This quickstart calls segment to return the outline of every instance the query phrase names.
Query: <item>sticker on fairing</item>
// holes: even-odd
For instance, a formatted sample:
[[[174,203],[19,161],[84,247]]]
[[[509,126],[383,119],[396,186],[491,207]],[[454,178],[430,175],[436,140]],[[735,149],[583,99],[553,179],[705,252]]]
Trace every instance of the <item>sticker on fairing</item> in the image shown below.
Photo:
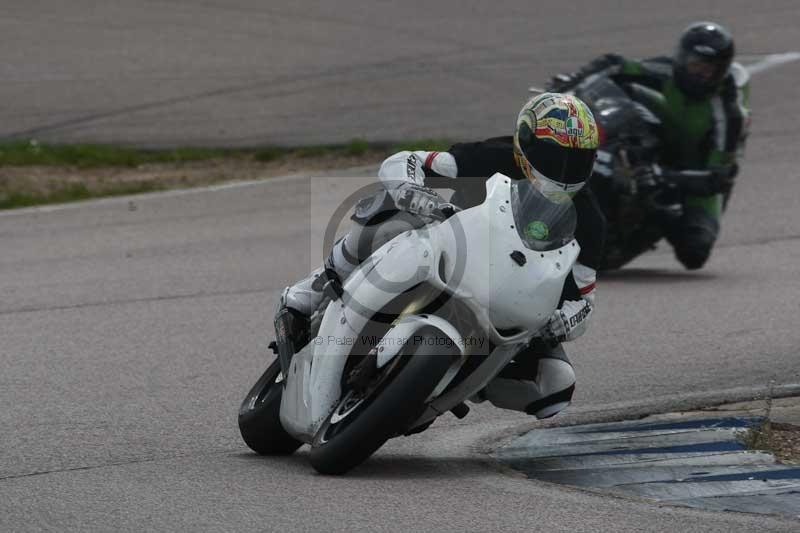
[[[549,234],[549,230],[548,225],[541,221],[534,221],[529,223],[525,229],[525,235],[531,238],[538,240],[542,240],[546,239]]]

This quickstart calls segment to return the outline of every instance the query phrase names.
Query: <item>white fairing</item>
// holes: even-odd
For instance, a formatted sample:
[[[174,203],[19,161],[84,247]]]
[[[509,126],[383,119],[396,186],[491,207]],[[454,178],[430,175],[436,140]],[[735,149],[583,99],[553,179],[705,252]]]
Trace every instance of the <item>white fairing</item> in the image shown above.
[[[560,249],[543,252],[534,251],[525,247],[514,227],[515,222],[510,206],[510,179],[500,174],[495,174],[487,183],[487,198],[483,204],[461,212],[431,231],[437,238],[438,247],[445,255],[445,267],[447,286],[459,296],[466,299],[474,309],[480,309],[488,318],[487,329],[520,329],[533,334],[542,328],[558,304],[565,279],[578,255],[580,248],[574,240]],[[525,265],[520,265],[511,258],[513,252],[519,252],[525,256]],[[465,261],[463,275],[459,275],[457,256]]]
[[[424,326],[430,325],[438,328],[451,338],[461,354],[463,354],[465,350],[463,339],[457,329],[444,319],[436,316],[429,316],[423,317],[412,315],[402,319],[394,326],[387,333],[383,338],[384,342],[382,346],[383,349],[378,352],[376,363],[378,368],[385,366],[394,356],[398,354],[405,343],[418,331]]]
[[[480,324],[494,344],[501,346],[481,367],[486,374],[460,385],[434,402],[430,417],[461,402],[491,379],[509,360],[520,343],[526,341],[543,327],[558,304],[564,281],[578,255],[579,247],[574,240],[559,249],[539,252],[526,248],[516,229],[510,202],[511,181],[501,174],[495,174],[487,183],[487,199],[483,204],[456,214],[443,223],[400,235],[380,248],[345,281],[343,299],[329,303],[316,338],[293,358],[281,404],[281,422],[289,433],[306,442],[311,441],[318,428],[339,400],[341,377],[350,350],[372,315],[370,310],[379,311],[400,293],[423,282],[445,289],[473,310]],[[430,323],[451,336],[463,354],[465,349],[460,343],[465,335],[438,316],[415,316],[403,318],[387,336],[409,336],[416,329]],[[524,265],[511,258],[514,252],[524,255]],[[388,362],[388,351],[378,362]],[[448,372],[445,380],[453,379],[455,372]]]
[[[281,405],[281,422],[287,430],[299,438],[310,440],[340,397],[340,379],[348,355],[371,316],[370,310],[379,310],[404,290],[428,279],[434,270],[433,260],[434,256],[424,232],[407,232],[397,237],[380,248],[347,279],[344,285],[345,296],[340,300],[330,303],[325,312],[317,337],[303,350],[292,359],[292,367],[283,398],[292,398],[293,406],[283,399]],[[303,385],[292,383],[296,378],[303,378]],[[300,393],[297,388],[303,388],[306,393]]]

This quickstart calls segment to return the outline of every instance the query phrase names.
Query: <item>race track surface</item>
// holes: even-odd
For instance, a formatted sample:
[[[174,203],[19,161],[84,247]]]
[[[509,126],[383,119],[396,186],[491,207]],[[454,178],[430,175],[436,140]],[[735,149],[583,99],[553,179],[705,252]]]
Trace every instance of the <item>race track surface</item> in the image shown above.
[[[245,0],[70,0],[5,1],[0,8],[0,102],[0,136],[58,141],[124,142],[145,145],[208,144],[242,145],[341,142],[357,137],[391,141],[414,137],[472,138],[509,132],[528,85],[543,82],[556,72],[573,69],[598,54],[617,50],[635,56],[671,53],[677,33],[692,20],[712,17],[731,26],[742,54],[760,54],[797,50],[798,7],[794,0],[775,0],[756,7],[748,0],[641,2],[637,0],[534,2],[524,0],[346,1],[299,0],[288,2]],[[790,88],[786,85],[772,97],[791,99]]]
[[[250,454],[237,435],[236,414],[242,396],[268,361],[265,352],[276,293],[320,261],[316,234],[335,204],[364,180],[291,178],[227,189],[0,214],[0,530],[188,530],[423,530],[794,531],[795,521],[656,506],[647,502],[610,498],[507,475],[482,461],[477,453],[495,436],[527,420],[480,404],[464,421],[446,415],[424,434],[391,442],[352,476],[338,479],[314,475],[302,451],[292,458],[266,459]],[[681,1],[651,7],[628,1],[614,14],[583,1],[536,7],[531,2],[412,4],[299,2],[277,8],[241,0],[224,2],[104,2],[28,2],[0,8],[3,102],[1,126],[5,135],[27,130],[44,139],[124,141],[153,144],[295,142],[439,135],[474,137],[504,132],[528,85],[556,70],[572,68],[596,53],[616,49],[643,56],[669,48],[675,33],[692,18],[721,14],[738,35],[740,52],[754,56],[792,50],[800,16],[793,2],[773,2],[751,14],[752,2],[715,2],[712,10]],[[800,193],[798,135],[800,62],[761,73],[753,82],[754,123],[744,164],[715,254],[703,272],[685,273],[665,248],[640,259],[623,272],[601,278],[599,308],[591,333],[568,347],[579,377],[574,411],[714,390],[800,382],[798,311],[800,244]]]

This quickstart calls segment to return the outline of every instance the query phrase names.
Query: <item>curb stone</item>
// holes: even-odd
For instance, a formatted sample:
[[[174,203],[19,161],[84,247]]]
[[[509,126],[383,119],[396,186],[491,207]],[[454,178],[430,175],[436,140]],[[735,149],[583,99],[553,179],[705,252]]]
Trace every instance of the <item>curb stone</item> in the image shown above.
[[[489,455],[531,479],[602,491],[618,496],[634,496],[668,504],[707,509],[778,515],[800,519],[800,466],[779,464],[771,453],[746,449],[741,439],[750,428],[763,423],[766,407],[764,399],[721,405],[707,409],[668,413],[639,419],[533,429],[517,436]],[[800,424],[800,396],[772,400],[769,418],[774,422]]]

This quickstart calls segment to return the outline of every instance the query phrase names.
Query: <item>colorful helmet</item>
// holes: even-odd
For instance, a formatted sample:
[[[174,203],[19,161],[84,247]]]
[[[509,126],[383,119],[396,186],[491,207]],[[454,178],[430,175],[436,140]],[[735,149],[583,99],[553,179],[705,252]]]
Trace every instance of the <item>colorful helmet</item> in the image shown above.
[[[727,74],[734,56],[734,44],[731,34],[724,27],[712,22],[698,22],[690,25],[683,33],[679,42],[674,60],[673,73],[676,84],[681,91],[692,98],[698,99],[707,98],[718,90]]]
[[[574,196],[591,176],[598,144],[598,128],[592,113],[586,104],[575,96],[556,93],[543,93],[532,98],[524,105],[518,116],[514,140],[514,150],[517,163],[523,172],[546,197],[555,202],[561,202]]]

